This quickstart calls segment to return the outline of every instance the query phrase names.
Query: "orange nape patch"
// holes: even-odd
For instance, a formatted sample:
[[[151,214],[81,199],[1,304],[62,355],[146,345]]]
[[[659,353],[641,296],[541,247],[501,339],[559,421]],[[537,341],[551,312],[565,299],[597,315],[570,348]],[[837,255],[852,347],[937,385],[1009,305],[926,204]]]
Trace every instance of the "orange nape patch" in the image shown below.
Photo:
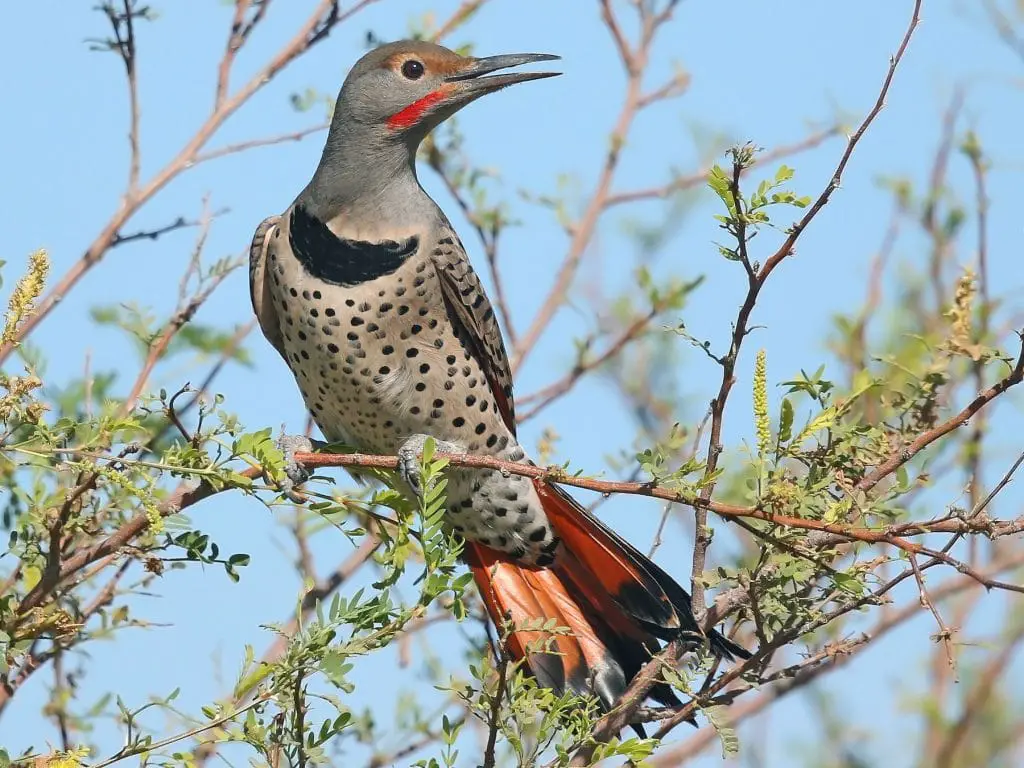
[[[403,129],[411,127],[418,123],[425,113],[435,105],[450,96],[453,90],[453,86],[446,84],[424,96],[387,118],[386,125],[391,129]]]

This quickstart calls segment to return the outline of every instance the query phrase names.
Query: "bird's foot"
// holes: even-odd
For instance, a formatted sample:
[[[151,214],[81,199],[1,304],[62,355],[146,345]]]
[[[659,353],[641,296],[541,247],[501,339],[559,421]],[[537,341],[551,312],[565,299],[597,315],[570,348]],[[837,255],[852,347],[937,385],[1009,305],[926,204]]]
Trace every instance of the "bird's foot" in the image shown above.
[[[324,447],[326,443],[301,435],[293,435],[282,434],[275,443],[285,456],[284,478],[280,484],[282,493],[292,501],[301,503],[302,499],[296,492],[296,488],[302,485],[308,480],[312,473],[298,463],[295,459],[295,453],[309,453]]]
[[[397,471],[399,476],[412,491],[416,498],[422,498],[423,489],[421,481],[420,460],[424,446],[430,435],[416,434],[407,439],[400,447],[397,453]],[[459,453],[464,452],[464,448],[458,444],[435,439],[436,451],[446,453]]]

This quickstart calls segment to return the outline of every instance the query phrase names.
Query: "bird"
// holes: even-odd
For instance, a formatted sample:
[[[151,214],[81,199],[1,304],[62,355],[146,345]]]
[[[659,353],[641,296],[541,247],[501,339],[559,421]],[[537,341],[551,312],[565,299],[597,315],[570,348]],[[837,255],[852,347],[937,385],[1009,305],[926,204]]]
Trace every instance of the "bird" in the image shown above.
[[[385,44],[361,56],[340,88],[321,159],[311,180],[282,214],[259,224],[250,247],[250,299],[263,334],[292,370],[305,404],[325,438],[363,452],[398,456],[399,474],[411,492],[418,493],[419,457],[428,438],[442,451],[486,455],[509,462],[530,462],[517,436],[511,367],[495,311],[453,226],[417,180],[416,151],[432,129],[475,100],[515,84],[557,76],[560,72],[506,71],[513,67],[559,59],[550,53],[467,57],[433,43],[406,40]],[[493,470],[448,468],[445,526],[463,541],[463,556],[493,624],[506,631],[504,652],[544,687],[596,697],[604,711],[614,707],[640,669],[669,640],[708,647],[717,658],[750,658],[749,652],[717,631],[704,631],[694,617],[690,595],[668,574],[553,482]],[[680,701],[662,681],[651,690],[650,697],[668,706]],[[567,630],[547,634],[543,621]]]

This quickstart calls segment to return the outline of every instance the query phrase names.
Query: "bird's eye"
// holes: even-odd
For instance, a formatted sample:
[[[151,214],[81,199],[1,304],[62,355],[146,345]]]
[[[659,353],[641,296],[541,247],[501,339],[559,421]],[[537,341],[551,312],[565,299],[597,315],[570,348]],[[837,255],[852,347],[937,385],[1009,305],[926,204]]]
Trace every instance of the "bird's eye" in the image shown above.
[[[424,73],[424,66],[420,61],[413,59],[408,60],[402,65],[401,70],[404,77],[411,80],[418,80]]]

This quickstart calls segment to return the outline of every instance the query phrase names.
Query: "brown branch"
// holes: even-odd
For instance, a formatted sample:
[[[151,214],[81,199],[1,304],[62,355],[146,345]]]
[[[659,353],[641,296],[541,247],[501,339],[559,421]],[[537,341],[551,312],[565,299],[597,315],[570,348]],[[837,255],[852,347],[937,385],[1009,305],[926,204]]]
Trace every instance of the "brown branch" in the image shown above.
[[[124,244],[144,239],[154,241],[163,235],[180,229],[198,226],[202,223],[198,220],[194,221],[187,220],[180,216],[169,224],[164,226],[146,230],[141,230],[130,234],[124,235],[119,234],[114,237],[110,244],[110,248],[114,248]]]
[[[234,269],[224,271],[211,280],[208,285],[194,296],[174,314],[157,337],[151,341],[146,358],[129,394],[120,407],[120,412],[123,417],[132,411],[148,382],[150,376],[157,363],[163,356],[174,337],[186,325],[214,291]]]
[[[638,109],[644,109],[657,102],[681,96],[688,88],[690,84],[690,77],[688,73],[684,72],[678,72],[662,85],[645,94],[642,95],[638,101]]]
[[[620,26],[611,5],[610,0],[600,0],[602,22],[606,27],[611,35],[623,66],[629,74],[633,74],[635,66],[635,55]]]
[[[844,653],[836,655],[826,664],[817,663],[810,667],[781,670],[770,676],[776,682],[758,696],[732,705],[729,712],[730,721],[733,726],[760,713],[783,697],[805,686],[819,677],[848,663],[854,656],[872,645],[885,635],[918,615],[920,606],[914,603],[910,603],[886,616],[865,633],[865,640],[854,647],[844,647]],[[717,741],[718,735],[712,727],[706,726],[681,743],[664,750],[648,761],[653,768],[668,768],[681,765],[687,760],[694,757]],[[931,592],[932,601],[940,602],[969,590],[977,589],[977,581],[965,576],[944,583]],[[1024,565],[1024,552],[1017,552],[989,564],[985,571],[986,576],[993,578],[1003,572]]]
[[[627,72],[627,82],[624,100],[610,137],[609,146],[593,191],[581,217],[571,228],[572,235],[567,254],[559,268],[553,285],[526,331],[512,350],[511,367],[514,374],[521,367],[564,302],[585,251],[592,239],[599,221],[607,205],[607,200],[623,149],[634,119],[641,108],[643,74],[648,62],[648,55],[658,28],[668,21],[674,2],[668,3],[664,11],[653,18],[645,16],[644,4],[638,4],[643,23],[641,38],[635,51],[626,42],[609,0],[601,0],[602,17],[611,34]]]
[[[1009,521],[983,520],[968,520],[956,517],[927,521],[900,523],[878,528],[872,528],[827,522],[815,519],[793,517],[757,507],[748,507],[718,502],[645,482],[608,481],[578,476],[569,476],[559,467],[542,467],[471,454],[438,452],[437,457],[446,459],[451,466],[478,469],[487,469],[589,490],[604,494],[624,494],[645,496],[706,509],[724,518],[747,518],[760,520],[790,528],[836,534],[850,540],[873,544],[889,544],[909,553],[934,556],[930,550],[902,538],[908,536],[920,536],[933,533],[955,533],[959,531],[984,534],[996,538],[1015,534],[1024,531],[1024,517]],[[295,460],[307,469],[331,467],[396,469],[397,457],[384,455],[303,453],[295,453]]]
[[[138,94],[137,69],[137,52],[134,28],[134,17],[136,13],[133,0],[123,0],[124,15],[118,20],[111,6],[104,8],[111,20],[117,40],[119,52],[125,65],[129,102],[129,142],[130,148],[128,190],[129,195],[138,188],[141,160],[140,135],[140,112]],[[124,25],[124,37],[121,36],[121,20]]]
[[[483,768],[495,768],[495,749],[500,722],[501,702],[505,689],[507,672],[510,661],[506,654],[501,653],[498,668],[498,677],[496,685],[496,691],[490,703],[490,709],[488,719],[488,735],[484,753]]]
[[[219,64],[214,106],[216,110],[226,99],[230,84],[230,75],[233,64],[238,53],[247,41],[253,30],[263,19],[270,5],[270,0],[257,0],[255,12],[250,20],[246,22],[245,17],[252,4],[252,0],[235,0],[235,10],[225,52]]]
[[[611,342],[601,354],[586,361],[581,360],[562,378],[544,387],[517,400],[517,405],[538,401],[533,407],[519,415],[517,420],[521,423],[529,420],[570,391],[582,377],[599,368],[622,352],[624,348],[647,331],[651,322],[663,310],[660,306],[651,309],[648,313],[637,318]]]
[[[786,239],[780,247],[763,265],[758,275],[759,279],[762,283],[781,262],[793,253],[798,239],[806,228],[828,202],[832,194],[840,185],[843,172],[848,164],[856,147],[883,107],[896,71],[907,49],[919,21],[922,0],[915,0],[911,19],[895,55],[891,57],[890,64],[877,99],[873,107],[850,138],[830,181],[826,187],[807,212],[792,228]]]
[[[984,7],[994,25],[999,36],[1008,47],[1024,61],[1024,38],[1018,35],[1011,21],[997,6],[993,0],[983,0]]]
[[[449,35],[456,29],[463,24],[485,4],[490,0],[464,0],[464,2],[459,6],[430,38],[434,42],[439,42]]]
[[[936,768],[948,768],[957,764],[956,757],[958,751],[962,746],[973,724],[985,714],[985,705],[1006,671],[1024,638],[1024,622],[1018,621],[1018,625],[999,652],[988,661],[964,702],[962,712],[949,731],[944,742],[937,752]]]
[[[229,155],[246,151],[250,149],[275,145],[290,142],[297,142],[311,135],[322,132],[329,127],[329,122],[320,124],[296,131],[277,135],[234,143],[203,153],[198,153],[193,160],[189,163],[189,167],[194,167],[200,164]]]
[[[743,166],[738,152],[734,152],[733,172],[730,190],[735,218],[735,228],[732,233],[739,245],[739,256],[747,275],[748,288],[747,297],[740,309],[733,327],[729,352],[719,360],[722,370],[719,388],[710,405],[710,430],[707,457],[699,499],[709,503],[715,487],[714,478],[722,450],[721,437],[727,400],[735,380],[735,368],[743,341],[748,333],[747,324],[762,283],[757,279],[747,253],[746,213],[740,189],[740,182]],[[707,553],[711,540],[711,532],[707,525],[707,508],[702,506],[694,506],[694,542],[691,563],[691,605],[694,616],[700,624],[706,611],[703,577]]]
[[[908,558],[918,588],[920,604],[930,611],[939,628],[936,638],[944,647],[948,668],[955,671],[956,663],[953,652],[952,641],[953,629],[947,626],[938,610],[938,609],[925,584],[924,578],[918,565],[916,555],[910,554]]]
[[[663,185],[609,194],[605,202],[606,208],[618,205],[654,199],[666,198],[685,190],[701,186],[706,183],[710,166],[694,173],[678,177]],[[746,170],[756,166],[762,166],[773,162],[817,147],[840,133],[841,128],[837,125],[815,133],[798,142],[778,147],[760,154],[754,158]]]
[[[929,275],[931,280],[936,306],[940,310],[945,301],[946,293],[943,281],[943,269],[949,243],[949,237],[942,225],[939,225],[937,216],[939,205],[945,191],[945,182],[958,119],[963,106],[964,93],[962,88],[957,88],[943,117],[940,142],[934,158],[929,182],[928,191],[921,217],[921,225],[933,243],[929,264]]]
[[[65,273],[39,302],[34,314],[27,317],[20,327],[16,340],[0,348],[0,365],[8,358],[19,342],[28,336],[95,265],[100,262],[123,227],[149,200],[191,165],[200,151],[228,118],[293,61],[326,36],[333,27],[377,0],[360,0],[343,13],[338,13],[337,0],[321,0],[296,33],[250,80],[213,110],[189,141],[182,147],[174,158],[137,190],[128,189],[119,207],[76,263]]]
[[[875,528],[842,525],[813,519],[792,517],[753,507],[744,507],[705,499],[648,483],[605,481],[581,477],[569,477],[561,468],[546,468],[500,460],[493,457],[462,454],[438,454],[453,466],[495,470],[605,493],[622,493],[652,497],[709,510],[725,518],[743,517],[761,520],[786,527],[837,535],[849,540],[873,544],[888,544],[909,553],[935,557],[965,573],[971,574],[987,587],[1022,591],[1024,587],[982,579],[971,568],[950,557],[909,541],[904,537],[938,533],[980,533],[995,539],[1024,531],[1024,517],[1008,521],[948,517],[932,521],[910,522]],[[117,552],[146,530],[150,519],[144,514],[138,514],[101,542],[80,550],[62,562],[59,573],[54,577],[45,576],[19,605],[22,615],[41,605],[52,590],[90,564]],[[297,453],[294,459],[308,469],[327,467],[370,467],[393,469],[397,466],[397,457],[365,454],[331,454]],[[162,516],[174,514],[218,492],[207,483],[181,485],[157,508]],[[250,468],[240,474],[253,480],[262,476],[262,469]],[[91,456],[97,460],[116,461],[121,459],[105,456]],[[75,450],[65,449],[61,453],[74,454]]]
[[[858,481],[854,487],[856,491],[870,491],[882,480],[915,457],[920,452],[936,441],[966,424],[987,405],[1004,392],[1024,380],[1024,347],[1022,347],[1015,364],[1008,375],[979,394],[964,408],[954,416],[920,435],[907,445],[894,451],[884,462]]]
[[[90,546],[78,550],[71,556],[63,561],[59,573],[50,579],[44,576],[19,604],[20,615],[24,616],[44,603],[53,590],[90,564],[100,559],[117,553],[145,531],[149,527],[150,519],[145,513],[138,513],[106,538]],[[198,484],[182,483],[157,507],[160,517],[166,517],[175,514],[219,492],[212,486],[204,482]],[[251,480],[262,476],[262,470],[249,468],[239,474]],[[4,693],[0,690],[0,707],[4,702]]]

